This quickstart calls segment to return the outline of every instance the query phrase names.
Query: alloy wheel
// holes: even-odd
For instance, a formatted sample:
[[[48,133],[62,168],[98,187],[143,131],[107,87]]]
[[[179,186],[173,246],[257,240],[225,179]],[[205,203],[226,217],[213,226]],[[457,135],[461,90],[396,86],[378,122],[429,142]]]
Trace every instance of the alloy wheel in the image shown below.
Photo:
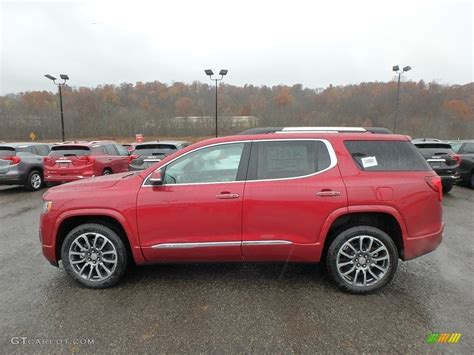
[[[30,182],[31,186],[34,190],[38,190],[41,186],[42,182],[42,179],[40,174],[35,172],[36,173],[31,174],[30,178]]]
[[[372,236],[364,235],[360,235],[352,238],[345,242],[339,250],[337,254],[336,264],[338,273],[346,282],[355,286],[359,286],[364,287],[373,285],[377,283],[387,274],[391,262],[390,255],[386,246],[381,240]]]
[[[94,282],[103,281],[113,274],[117,266],[118,260],[117,250],[109,238],[101,234],[93,232],[89,232],[77,236],[71,244],[68,252],[69,262],[74,272],[83,279]]]

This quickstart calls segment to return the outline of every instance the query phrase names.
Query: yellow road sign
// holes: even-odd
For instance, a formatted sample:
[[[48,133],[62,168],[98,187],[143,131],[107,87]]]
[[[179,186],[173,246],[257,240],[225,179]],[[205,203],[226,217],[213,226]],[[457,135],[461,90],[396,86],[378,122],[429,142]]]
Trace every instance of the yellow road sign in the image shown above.
[[[33,132],[31,132],[29,136],[32,141],[34,141],[36,137],[36,134]]]

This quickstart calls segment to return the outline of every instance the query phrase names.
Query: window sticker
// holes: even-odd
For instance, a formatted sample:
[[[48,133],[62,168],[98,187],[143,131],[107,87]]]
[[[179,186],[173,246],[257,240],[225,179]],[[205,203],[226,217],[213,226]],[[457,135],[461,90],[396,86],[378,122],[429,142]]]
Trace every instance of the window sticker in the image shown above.
[[[369,157],[365,157],[361,158],[361,160],[363,168],[367,168],[371,167],[376,166],[378,165],[377,160],[375,156],[371,156]]]

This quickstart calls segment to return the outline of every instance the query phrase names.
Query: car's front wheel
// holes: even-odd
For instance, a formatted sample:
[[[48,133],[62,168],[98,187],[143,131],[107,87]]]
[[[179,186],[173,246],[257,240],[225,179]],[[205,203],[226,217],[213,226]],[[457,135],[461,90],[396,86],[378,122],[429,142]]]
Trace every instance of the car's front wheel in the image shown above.
[[[348,229],[342,232],[334,239],[329,247],[327,257],[327,266],[330,277],[340,289],[352,293],[362,294],[372,292],[380,289],[386,286],[393,278],[397,268],[398,262],[398,253],[396,245],[390,237],[384,232],[377,228],[369,226],[356,226]]]
[[[122,240],[117,233],[105,225],[93,223],[87,223],[79,226],[70,231],[63,242],[61,252],[61,258],[64,266],[67,272],[73,279],[86,286],[92,288],[104,288],[112,286],[120,280],[125,272],[127,266],[128,254],[127,250]]]

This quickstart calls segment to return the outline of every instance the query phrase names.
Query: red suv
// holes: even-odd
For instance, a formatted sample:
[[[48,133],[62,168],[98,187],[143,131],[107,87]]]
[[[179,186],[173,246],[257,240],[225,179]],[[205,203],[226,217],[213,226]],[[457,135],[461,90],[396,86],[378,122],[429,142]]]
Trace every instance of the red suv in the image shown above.
[[[405,135],[377,134],[358,128],[283,128],[276,132],[242,135],[211,139],[194,144],[169,156],[146,170],[84,180],[53,188],[44,194],[44,210],[41,216],[40,238],[44,255],[55,266],[60,259],[69,276],[89,287],[101,288],[113,285],[121,278],[129,262],[137,264],[187,262],[325,262],[332,281],[343,290],[355,293],[367,293],[381,288],[388,284],[396,272],[398,259],[408,260],[432,251],[440,244],[443,232],[441,180]]]
[[[118,143],[111,141],[96,141],[92,142],[84,142],[61,144],[53,146],[49,155],[44,158],[44,181],[49,184],[67,182],[97,176],[128,171],[129,159],[129,153],[127,149]]]

